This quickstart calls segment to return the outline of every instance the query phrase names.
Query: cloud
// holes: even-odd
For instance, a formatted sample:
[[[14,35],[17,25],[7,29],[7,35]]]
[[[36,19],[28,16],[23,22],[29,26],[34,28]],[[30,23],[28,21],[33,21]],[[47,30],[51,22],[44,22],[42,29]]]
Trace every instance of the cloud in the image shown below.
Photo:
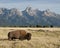
[[[23,2],[35,2],[46,3],[60,3],[60,0],[0,0],[0,3],[12,3]]]
[[[34,8],[38,8],[43,10],[48,8],[52,10],[54,10],[55,13],[55,11],[60,13],[60,0],[0,0],[0,7],[13,8],[18,8],[23,10],[24,9],[29,5],[33,7]]]

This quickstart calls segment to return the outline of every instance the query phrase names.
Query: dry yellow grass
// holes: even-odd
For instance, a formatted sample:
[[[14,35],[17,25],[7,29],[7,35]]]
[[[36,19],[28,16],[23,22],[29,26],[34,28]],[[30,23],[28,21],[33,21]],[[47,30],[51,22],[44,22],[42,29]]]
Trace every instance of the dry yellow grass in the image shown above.
[[[2,28],[2,27],[0,28],[0,48],[60,48],[60,28]],[[9,41],[9,40],[6,40],[8,38],[7,35],[9,31],[12,31],[12,30],[21,30],[21,29],[26,30],[27,32],[30,32],[32,34],[32,39],[30,41],[24,40],[25,41],[15,40],[15,41]],[[5,40],[4,40],[5,39]]]

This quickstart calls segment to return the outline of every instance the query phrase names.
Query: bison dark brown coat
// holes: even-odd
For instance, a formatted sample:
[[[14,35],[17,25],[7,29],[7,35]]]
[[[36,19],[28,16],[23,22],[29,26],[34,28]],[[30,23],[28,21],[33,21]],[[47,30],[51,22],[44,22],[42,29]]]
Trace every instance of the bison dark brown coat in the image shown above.
[[[30,40],[31,38],[31,33],[28,33],[24,30],[15,30],[17,31],[12,31],[8,33],[8,40],[19,39],[20,40],[24,40],[25,39]]]

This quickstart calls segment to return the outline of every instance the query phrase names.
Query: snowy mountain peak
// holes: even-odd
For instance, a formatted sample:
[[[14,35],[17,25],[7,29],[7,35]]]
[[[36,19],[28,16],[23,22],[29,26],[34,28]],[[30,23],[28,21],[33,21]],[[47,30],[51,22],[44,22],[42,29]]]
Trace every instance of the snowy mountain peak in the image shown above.
[[[15,8],[11,8],[13,9],[10,9],[10,13],[13,15],[17,15],[22,16],[22,12]]]
[[[46,16],[55,16],[55,13],[51,11],[49,10],[51,9],[46,9],[48,10],[45,10],[43,15]]]
[[[32,10],[32,7],[28,7],[24,10],[26,10],[26,12],[28,12]]]
[[[47,12],[51,12],[50,9],[46,9],[45,11]]]

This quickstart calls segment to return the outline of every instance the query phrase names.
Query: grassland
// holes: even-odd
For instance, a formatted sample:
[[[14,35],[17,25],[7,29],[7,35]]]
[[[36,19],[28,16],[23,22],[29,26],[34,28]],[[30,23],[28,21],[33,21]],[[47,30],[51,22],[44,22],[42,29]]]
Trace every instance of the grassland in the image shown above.
[[[60,28],[2,28],[1,26],[0,31],[0,48],[60,48]],[[30,41],[25,40],[23,41],[18,40],[12,41],[7,40],[8,37],[7,36],[8,32],[15,30],[22,30],[20,29],[26,30],[26,31],[31,33],[32,35],[32,37]]]

